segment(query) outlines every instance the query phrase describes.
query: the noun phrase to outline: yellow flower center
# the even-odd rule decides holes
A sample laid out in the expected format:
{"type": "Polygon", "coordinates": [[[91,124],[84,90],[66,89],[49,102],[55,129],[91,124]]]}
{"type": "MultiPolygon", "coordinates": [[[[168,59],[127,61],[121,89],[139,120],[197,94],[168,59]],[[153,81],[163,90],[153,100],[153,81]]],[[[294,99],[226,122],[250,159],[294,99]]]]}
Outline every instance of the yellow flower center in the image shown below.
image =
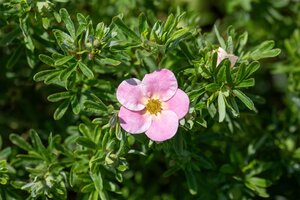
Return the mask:
{"type": "Polygon", "coordinates": [[[161,102],[157,99],[149,99],[147,104],[146,106],[146,110],[151,114],[157,115],[157,113],[161,112],[162,108],[162,106],[161,102]]]}

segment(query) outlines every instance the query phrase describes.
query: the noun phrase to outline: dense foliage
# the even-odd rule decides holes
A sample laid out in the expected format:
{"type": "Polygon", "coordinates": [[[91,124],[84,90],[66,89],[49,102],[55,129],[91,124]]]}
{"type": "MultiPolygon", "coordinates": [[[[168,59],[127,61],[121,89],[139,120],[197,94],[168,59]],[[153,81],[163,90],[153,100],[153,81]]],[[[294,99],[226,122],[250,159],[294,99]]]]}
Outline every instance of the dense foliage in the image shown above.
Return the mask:
{"type": "Polygon", "coordinates": [[[115,199],[155,199],[159,200],[186,199],[222,200],[227,199],[297,199],[300,194],[300,135],[300,2],[295,0],[252,0],[190,1],[104,0],[100,1],[62,0],[0,0],[0,166],[0,200],[43,199],[76,199],[80,200],[115,199]],[[175,74],[180,88],[188,94],[190,101],[189,113],[180,121],[180,126],[175,136],[165,142],[153,142],[143,134],[133,135],[124,131],[120,126],[118,114],[121,105],[116,98],[116,89],[123,80],[135,77],[141,79],[147,74],[162,68],[170,69],[175,74]],[[233,66],[228,58],[218,63],[218,47],[239,58],[233,66]]]}

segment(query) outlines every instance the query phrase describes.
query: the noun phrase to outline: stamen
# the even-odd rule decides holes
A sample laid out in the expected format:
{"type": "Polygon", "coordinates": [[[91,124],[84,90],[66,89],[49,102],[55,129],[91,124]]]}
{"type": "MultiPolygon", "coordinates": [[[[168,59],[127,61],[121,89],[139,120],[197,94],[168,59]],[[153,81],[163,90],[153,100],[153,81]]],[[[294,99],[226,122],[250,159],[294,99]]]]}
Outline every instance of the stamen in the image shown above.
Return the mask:
{"type": "Polygon", "coordinates": [[[151,114],[157,115],[157,113],[160,113],[162,109],[162,105],[160,101],[157,99],[149,99],[147,104],[146,106],[146,110],[151,114]]]}

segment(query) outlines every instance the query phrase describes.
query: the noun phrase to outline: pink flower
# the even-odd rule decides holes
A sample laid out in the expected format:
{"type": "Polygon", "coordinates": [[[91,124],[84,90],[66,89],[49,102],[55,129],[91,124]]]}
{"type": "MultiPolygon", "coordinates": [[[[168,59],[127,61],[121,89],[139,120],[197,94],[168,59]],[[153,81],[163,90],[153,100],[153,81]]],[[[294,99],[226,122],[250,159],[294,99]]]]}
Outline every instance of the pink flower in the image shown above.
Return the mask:
{"type": "Polygon", "coordinates": [[[217,51],[218,55],[217,61],[217,65],[219,65],[221,62],[223,60],[227,58],[228,58],[231,64],[231,67],[233,67],[238,59],[238,57],[233,54],[228,54],[225,50],[220,47],[219,47],[217,51]]]}
{"type": "Polygon", "coordinates": [[[183,118],[187,113],[189,109],[189,99],[186,93],[179,89],[175,75],[169,70],[165,69],[161,69],[145,75],[142,81],[134,78],[125,80],[117,87],[117,99],[122,105],[119,112],[119,119],[121,127],[126,131],[133,134],[145,133],[147,137],[154,141],[164,141],[173,137],[177,131],[179,123],[179,119],[183,118]]]}

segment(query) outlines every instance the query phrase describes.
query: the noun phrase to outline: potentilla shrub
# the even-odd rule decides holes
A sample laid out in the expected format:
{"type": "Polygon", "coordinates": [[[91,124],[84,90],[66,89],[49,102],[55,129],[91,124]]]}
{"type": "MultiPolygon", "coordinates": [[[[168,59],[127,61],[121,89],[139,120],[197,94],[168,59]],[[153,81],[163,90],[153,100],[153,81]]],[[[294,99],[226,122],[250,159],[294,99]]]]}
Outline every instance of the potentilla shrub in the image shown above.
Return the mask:
{"type": "MultiPolygon", "coordinates": [[[[0,41],[5,56],[1,57],[10,73],[5,74],[5,78],[21,79],[17,72],[18,66],[25,67],[35,93],[38,89],[43,96],[47,95],[47,100],[40,98],[40,102],[34,101],[27,104],[44,105],[43,112],[34,111],[38,123],[22,132],[2,136],[0,146],[0,199],[139,199],[253,199],[281,195],[267,190],[278,182],[284,172],[282,160],[276,160],[279,153],[270,151],[286,145],[275,139],[275,146],[270,140],[270,134],[274,129],[267,127],[268,134],[264,135],[263,121],[258,120],[262,111],[255,105],[263,102],[263,98],[256,95],[256,89],[248,89],[255,86],[255,73],[260,67],[260,60],[277,56],[281,51],[274,47],[274,41],[267,40],[256,46],[247,45],[249,33],[237,31],[230,25],[226,31],[221,31],[215,26],[211,32],[202,32],[193,17],[179,10],[161,20],[146,12],[130,16],[120,14],[112,18],[110,23],[105,23],[80,12],[70,15],[68,9],[55,7],[62,4],[47,1],[19,1],[3,2],[1,17],[3,24],[1,28],[0,41]],[[263,147],[265,141],[268,146],[263,147]]],[[[292,157],[299,158],[299,149],[288,147],[296,153],[292,157]]],[[[296,145],[288,140],[287,145],[296,145]]]]}

